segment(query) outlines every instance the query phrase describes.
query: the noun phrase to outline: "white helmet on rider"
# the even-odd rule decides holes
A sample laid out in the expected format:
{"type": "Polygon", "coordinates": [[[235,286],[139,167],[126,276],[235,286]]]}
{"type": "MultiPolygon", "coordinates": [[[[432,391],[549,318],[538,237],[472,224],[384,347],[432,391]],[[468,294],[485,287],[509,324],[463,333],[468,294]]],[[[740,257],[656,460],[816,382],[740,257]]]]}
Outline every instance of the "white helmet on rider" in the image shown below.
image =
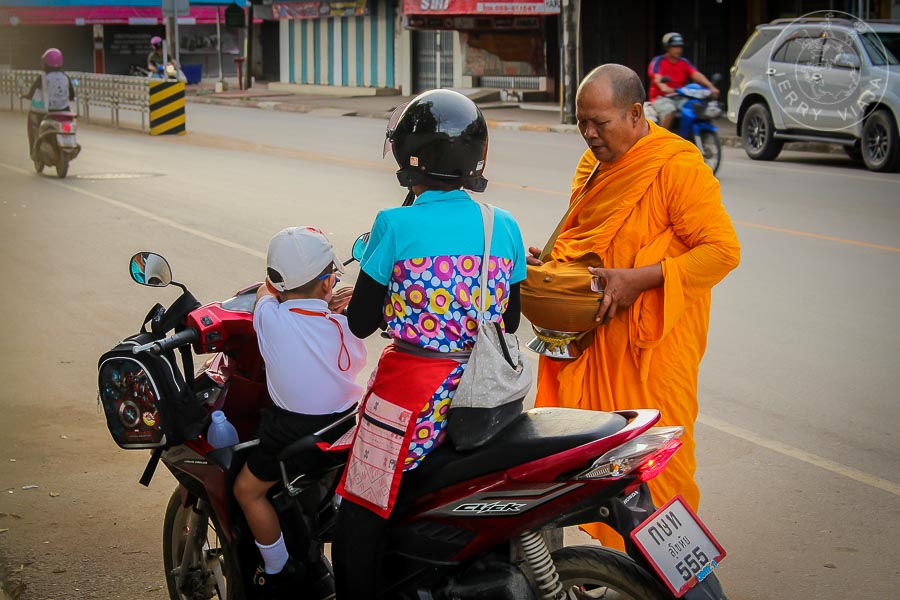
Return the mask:
{"type": "Polygon", "coordinates": [[[667,49],[671,47],[684,47],[684,38],[680,33],[676,32],[670,32],[663,35],[662,42],[663,46],[667,49]]]}

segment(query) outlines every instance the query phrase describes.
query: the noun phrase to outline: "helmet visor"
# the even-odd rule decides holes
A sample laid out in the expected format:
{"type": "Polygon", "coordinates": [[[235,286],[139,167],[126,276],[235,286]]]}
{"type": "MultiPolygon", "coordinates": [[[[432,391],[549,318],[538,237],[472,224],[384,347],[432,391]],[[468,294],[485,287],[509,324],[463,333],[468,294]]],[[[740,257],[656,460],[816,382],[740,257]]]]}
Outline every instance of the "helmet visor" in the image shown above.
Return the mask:
{"type": "Polygon", "coordinates": [[[385,135],[385,139],[383,147],[383,152],[382,159],[389,153],[392,153],[392,141],[394,132],[401,116],[408,103],[405,103],[395,108],[390,117],[388,123],[385,135]]]}

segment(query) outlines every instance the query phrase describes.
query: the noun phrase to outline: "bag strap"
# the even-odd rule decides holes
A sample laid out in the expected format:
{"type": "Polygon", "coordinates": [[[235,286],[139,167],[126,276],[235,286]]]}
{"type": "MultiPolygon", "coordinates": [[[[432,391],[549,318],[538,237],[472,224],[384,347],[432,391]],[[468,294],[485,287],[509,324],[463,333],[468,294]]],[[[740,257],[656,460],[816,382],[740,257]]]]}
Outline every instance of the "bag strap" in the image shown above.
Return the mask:
{"type": "Polygon", "coordinates": [[[150,310],[145,317],[142,325],[141,332],[148,333],[146,326],[161,312],[159,311],[165,312],[165,308],[160,304],[156,303],[150,310]]]}
{"type": "MultiPolygon", "coordinates": [[[[480,278],[480,290],[478,306],[478,317],[479,327],[484,323],[484,315],[486,311],[487,285],[487,276],[494,221],[494,206],[482,202],[481,208],[484,231],[485,248],[482,260],[480,278]]],[[[518,367],[513,361],[502,328],[497,321],[490,324],[495,328],[501,352],[504,358],[513,370],[518,367]]]]}
{"type": "Polygon", "coordinates": [[[598,169],[601,163],[598,161],[583,185],[575,201],[571,202],[567,210],[558,224],[556,228],[545,245],[538,259],[544,261],[551,253],[565,222],[576,206],[580,204],[586,193],[588,184],[591,180],[598,169]]]}
{"type": "Polygon", "coordinates": [[[161,448],[156,448],[152,451],[151,456],[139,481],[141,485],[148,487],[152,479],[160,460],[163,449],[161,448]]]}
{"type": "Polygon", "coordinates": [[[480,283],[480,294],[477,308],[478,312],[478,320],[479,324],[483,322],[486,309],[487,277],[494,220],[494,207],[485,203],[480,203],[484,232],[484,240],[485,246],[481,264],[480,283]]]}

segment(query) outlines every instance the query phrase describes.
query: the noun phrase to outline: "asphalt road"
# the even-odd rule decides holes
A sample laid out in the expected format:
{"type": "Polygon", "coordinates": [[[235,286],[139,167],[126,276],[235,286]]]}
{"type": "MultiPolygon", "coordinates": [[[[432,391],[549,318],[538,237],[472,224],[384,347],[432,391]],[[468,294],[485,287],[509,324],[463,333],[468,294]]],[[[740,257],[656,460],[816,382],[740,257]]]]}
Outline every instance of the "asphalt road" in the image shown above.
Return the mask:
{"type": "MultiPolygon", "coordinates": [[[[96,410],[96,361],[100,354],[135,329],[151,304],[174,300],[175,290],[153,290],[134,285],[125,271],[129,257],[137,250],[160,251],[201,301],[223,299],[240,287],[263,276],[266,241],[284,225],[317,224],[347,253],[355,237],[367,229],[379,209],[399,203],[404,195],[381,156],[384,123],[367,119],[190,105],[187,136],[163,138],[83,124],[78,136],[85,149],[64,181],[34,173],[25,151],[23,114],[0,111],[0,255],[2,334],[0,349],[0,560],[26,588],[21,598],[162,598],[161,518],[174,481],[161,469],[148,490],[137,485],[146,454],[118,450],[96,410]]],[[[701,370],[698,444],[701,515],[729,552],[719,571],[732,600],[783,599],[894,598],[900,581],[896,530],[900,523],[900,447],[895,429],[900,421],[900,175],[871,174],[838,155],[787,153],[775,163],[751,163],[740,150],[726,148],[720,176],[724,200],[743,244],[742,265],[715,289],[709,346],[701,370]]],[[[492,130],[486,200],[514,212],[528,244],[542,245],[564,210],[571,173],[584,146],[576,135],[492,130]]],[[[577,532],[566,532],[569,544],[584,541],[577,532]]],[[[381,340],[368,342],[373,363],[381,340]]]]}

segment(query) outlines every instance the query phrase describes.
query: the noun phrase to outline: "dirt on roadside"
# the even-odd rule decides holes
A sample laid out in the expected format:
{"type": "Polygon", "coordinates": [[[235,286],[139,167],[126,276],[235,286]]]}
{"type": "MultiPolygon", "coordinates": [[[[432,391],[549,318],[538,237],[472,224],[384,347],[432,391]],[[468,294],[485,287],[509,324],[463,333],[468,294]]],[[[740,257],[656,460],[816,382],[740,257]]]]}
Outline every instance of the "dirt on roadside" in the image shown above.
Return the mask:
{"type": "MultiPolygon", "coordinates": [[[[120,451],[107,432],[104,417],[96,413],[91,399],[97,394],[88,384],[69,389],[65,397],[77,400],[54,409],[39,400],[52,393],[53,382],[34,382],[32,400],[4,398],[3,418],[0,422],[0,561],[4,592],[13,600],[30,600],[167,598],[161,557],[162,519],[175,480],[162,467],[148,489],[137,483],[149,455],[146,451],[120,451]]],[[[95,376],[94,353],[87,352],[83,363],[57,364],[54,376],[67,375],[73,380],[92,381],[95,376]]]]}

